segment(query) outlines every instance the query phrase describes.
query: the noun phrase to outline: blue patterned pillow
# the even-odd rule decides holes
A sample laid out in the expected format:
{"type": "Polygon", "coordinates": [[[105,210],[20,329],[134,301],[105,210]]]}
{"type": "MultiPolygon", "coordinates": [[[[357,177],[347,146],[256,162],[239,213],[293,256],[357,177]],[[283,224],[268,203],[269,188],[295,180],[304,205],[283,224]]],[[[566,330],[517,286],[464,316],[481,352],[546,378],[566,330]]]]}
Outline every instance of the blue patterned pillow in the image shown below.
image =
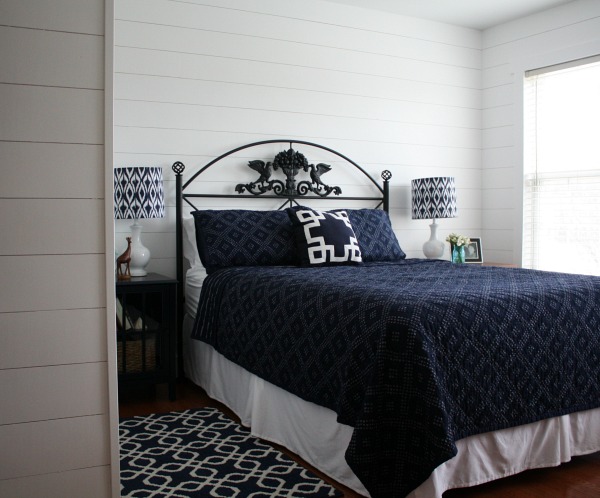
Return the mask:
{"type": "Polygon", "coordinates": [[[288,208],[287,212],[294,228],[299,259],[302,265],[328,265],[358,263],[362,262],[361,254],[357,239],[346,211],[328,212],[321,212],[306,208],[288,208]]]}
{"type": "Polygon", "coordinates": [[[346,210],[355,233],[358,240],[364,262],[377,261],[395,261],[405,259],[406,255],[401,248],[391,225],[388,213],[380,209],[359,209],[357,210],[346,210]]]}
{"type": "Polygon", "coordinates": [[[217,210],[193,211],[198,251],[203,265],[209,272],[219,268],[235,266],[264,266],[297,264],[293,228],[286,211],[217,210]]]}

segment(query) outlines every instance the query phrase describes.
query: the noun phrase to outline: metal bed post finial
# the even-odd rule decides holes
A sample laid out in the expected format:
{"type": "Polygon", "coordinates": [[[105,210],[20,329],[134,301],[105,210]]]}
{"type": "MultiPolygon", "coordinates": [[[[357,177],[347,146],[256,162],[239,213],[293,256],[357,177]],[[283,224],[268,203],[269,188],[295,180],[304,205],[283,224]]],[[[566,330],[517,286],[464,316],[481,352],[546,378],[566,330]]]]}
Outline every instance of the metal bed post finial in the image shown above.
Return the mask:
{"type": "Polygon", "coordinates": [[[388,170],[384,170],[381,174],[383,181],[383,209],[389,214],[389,181],[392,177],[392,173],[388,170]]]}

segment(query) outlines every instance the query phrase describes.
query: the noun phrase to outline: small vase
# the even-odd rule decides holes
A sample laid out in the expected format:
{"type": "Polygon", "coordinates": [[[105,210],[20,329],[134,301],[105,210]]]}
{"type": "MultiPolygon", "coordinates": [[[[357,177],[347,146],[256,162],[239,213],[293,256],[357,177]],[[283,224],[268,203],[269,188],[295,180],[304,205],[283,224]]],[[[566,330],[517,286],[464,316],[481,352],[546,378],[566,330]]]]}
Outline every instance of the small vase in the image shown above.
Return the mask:
{"type": "Polygon", "coordinates": [[[451,245],[451,259],[452,263],[456,264],[460,264],[465,263],[465,246],[463,245],[459,246],[455,245],[451,245]]]}

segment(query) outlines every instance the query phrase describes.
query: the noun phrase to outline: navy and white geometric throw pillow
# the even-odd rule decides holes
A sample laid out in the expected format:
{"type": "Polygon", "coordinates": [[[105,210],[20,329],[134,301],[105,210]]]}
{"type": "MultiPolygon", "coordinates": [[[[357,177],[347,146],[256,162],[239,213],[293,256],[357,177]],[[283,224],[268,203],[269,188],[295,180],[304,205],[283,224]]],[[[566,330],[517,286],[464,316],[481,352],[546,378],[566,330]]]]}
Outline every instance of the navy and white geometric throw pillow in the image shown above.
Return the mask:
{"type": "Polygon", "coordinates": [[[406,255],[400,246],[396,236],[392,228],[388,213],[380,209],[358,209],[356,210],[347,210],[349,218],[360,245],[362,256],[364,262],[377,261],[398,261],[406,258],[406,255]]]}
{"type": "Polygon", "coordinates": [[[217,269],[236,266],[256,266],[293,265],[297,264],[293,227],[285,211],[220,210],[202,210],[192,212],[194,219],[198,252],[202,263],[209,273],[217,269]]]}
{"type": "Polygon", "coordinates": [[[361,263],[362,259],[359,244],[349,219],[348,215],[345,211],[329,212],[321,212],[306,208],[288,208],[287,212],[294,227],[298,255],[302,265],[327,265],[361,263]]]}

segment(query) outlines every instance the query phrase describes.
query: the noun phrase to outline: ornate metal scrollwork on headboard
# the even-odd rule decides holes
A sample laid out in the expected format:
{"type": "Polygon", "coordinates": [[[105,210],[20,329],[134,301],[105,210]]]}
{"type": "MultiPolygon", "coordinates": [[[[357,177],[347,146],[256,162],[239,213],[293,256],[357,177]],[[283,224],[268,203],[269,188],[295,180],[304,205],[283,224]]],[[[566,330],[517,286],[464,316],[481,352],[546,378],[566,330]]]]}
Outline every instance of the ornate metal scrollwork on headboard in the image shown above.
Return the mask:
{"type": "Polygon", "coordinates": [[[246,184],[237,184],[235,190],[239,193],[247,192],[257,196],[270,191],[277,195],[286,196],[302,196],[311,192],[323,198],[331,194],[338,195],[342,193],[340,186],[328,186],[321,180],[321,176],[331,170],[331,166],[323,163],[309,164],[307,160],[303,154],[290,148],[277,154],[272,162],[265,162],[261,160],[250,160],[247,166],[261,174],[256,181],[246,184]],[[285,182],[277,179],[271,179],[273,172],[281,169],[286,177],[285,182]],[[297,183],[296,178],[300,171],[309,172],[310,181],[304,180],[297,183]]]}

